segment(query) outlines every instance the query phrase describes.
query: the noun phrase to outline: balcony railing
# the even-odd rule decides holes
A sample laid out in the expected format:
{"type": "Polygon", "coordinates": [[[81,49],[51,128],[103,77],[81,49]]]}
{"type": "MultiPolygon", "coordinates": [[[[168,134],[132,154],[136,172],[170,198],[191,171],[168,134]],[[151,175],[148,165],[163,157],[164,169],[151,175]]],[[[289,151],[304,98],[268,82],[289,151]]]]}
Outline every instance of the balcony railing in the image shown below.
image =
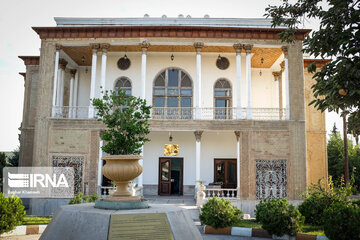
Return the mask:
{"type": "MultiPolygon", "coordinates": [[[[185,108],[175,108],[171,107],[165,108],[153,107],[151,110],[151,119],[156,120],[243,120],[247,119],[258,120],[285,120],[286,109],[272,108],[251,108],[251,119],[249,113],[249,109],[245,108],[185,108]]],[[[96,110],[92,107],[63,107],[55,106],[53,109],[53,118],[63,118],[86,119],[97,118],[96,110]]]]}

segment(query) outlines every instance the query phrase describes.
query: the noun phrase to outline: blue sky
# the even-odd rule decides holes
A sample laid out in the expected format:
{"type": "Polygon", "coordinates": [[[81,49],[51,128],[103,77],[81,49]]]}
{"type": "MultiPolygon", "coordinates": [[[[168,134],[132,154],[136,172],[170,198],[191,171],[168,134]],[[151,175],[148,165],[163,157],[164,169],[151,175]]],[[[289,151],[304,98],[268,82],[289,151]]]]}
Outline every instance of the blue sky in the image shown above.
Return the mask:
{"type": "MultiPolygon", "coordinates": [[[[54,26],[55,24],[53,17],[141,17],[146,13],[153,17],[160,17],[164,14],[170,17],[175,17],[181,14],[186,15],[190,14],[193,17],[203,17],[206,13],[213,17],[261,18],[262,17],[268,4],[279,4],[281,0],[254,0],[250,1],[228,0],[221,1],[217,0],[170,0],[172,1],[146,0],[127,1],[121,0],[104,0],[100,1],[88,0],[64,0],[60,1],[48,0],[33,0],[29,1],[19,0],[3,0],[0,10],[0,29],[1,33],[0,44],[0,110],[1,114],[0,123],[0,151],[11,151],[19,145],[18,138],[20,124],[22,117],[24,86],[23,77],[17,73],[25,71],[25,67],[22,60],[18,59],[18,55],[39,55],[40,41],[37,35],[31,28],[33,26],[54,26]]],[[[332,127],[333,121],[338,120],[338,129],[342,126],[337,116],[329,115],[327,125],[332,127]]],[[[317,28],[317,22],[313,20],[305,23],[305,28],[317,28]]]]}

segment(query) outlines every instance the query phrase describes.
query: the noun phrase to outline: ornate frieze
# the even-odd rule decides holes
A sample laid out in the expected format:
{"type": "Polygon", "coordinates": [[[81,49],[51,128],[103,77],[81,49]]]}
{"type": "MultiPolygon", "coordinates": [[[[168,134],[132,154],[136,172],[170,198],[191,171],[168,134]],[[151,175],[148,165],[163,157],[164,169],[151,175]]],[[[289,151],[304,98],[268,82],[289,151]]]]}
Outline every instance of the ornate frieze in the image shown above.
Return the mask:
{"type": "Polygon", "coordinates": [[[286,164],[286,160],[256,160],[256,200],[267,199],[279,199],[287,197],[287,183],[286,164]]]}

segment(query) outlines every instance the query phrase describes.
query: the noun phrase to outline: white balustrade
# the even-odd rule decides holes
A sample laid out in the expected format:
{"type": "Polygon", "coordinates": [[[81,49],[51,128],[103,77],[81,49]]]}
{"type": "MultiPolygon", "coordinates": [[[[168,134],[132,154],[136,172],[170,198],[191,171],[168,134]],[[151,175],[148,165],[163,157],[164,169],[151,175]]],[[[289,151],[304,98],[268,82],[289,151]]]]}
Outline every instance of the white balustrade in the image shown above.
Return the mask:
{"type": "Polygon", "coordinates": [[[229,199],[236,199],[237,197],[237,189],[228,189],[220,188],[218,189],[206,189],[204,190],[206,199],[207,198],[211,198],[215,197],[229,199]]]}

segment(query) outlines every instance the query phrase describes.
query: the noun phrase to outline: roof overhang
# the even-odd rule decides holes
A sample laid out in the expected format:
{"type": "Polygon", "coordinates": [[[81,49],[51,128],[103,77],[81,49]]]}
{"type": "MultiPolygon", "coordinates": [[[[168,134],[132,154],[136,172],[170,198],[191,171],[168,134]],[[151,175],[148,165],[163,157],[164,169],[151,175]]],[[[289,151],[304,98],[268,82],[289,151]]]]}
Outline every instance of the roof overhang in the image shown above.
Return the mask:
{"type": "MultiPolygon", "coordinates": [[[[41,39],[55,39],[78,38],[163,38],[213,38],[236,39],[249,39],[272,40],[280,40],[278,34],[285,29],[273,28],[254,28],[218,27],[186,26],[96,26],[98,27],[89,26],[85,27],[33,27],[33,30],[39,35],[41,39]]],[[[311,29],[300,29],[295,31],[295,40],[304,40],[306,36],[310,33],[311,29]]]]}
{"type": "Polygon", "coordinates": [[[40,56],[17,56],[24,61],[24,63],[26,66],[31,65],[39,65],[40,61],[40,56]]]}

